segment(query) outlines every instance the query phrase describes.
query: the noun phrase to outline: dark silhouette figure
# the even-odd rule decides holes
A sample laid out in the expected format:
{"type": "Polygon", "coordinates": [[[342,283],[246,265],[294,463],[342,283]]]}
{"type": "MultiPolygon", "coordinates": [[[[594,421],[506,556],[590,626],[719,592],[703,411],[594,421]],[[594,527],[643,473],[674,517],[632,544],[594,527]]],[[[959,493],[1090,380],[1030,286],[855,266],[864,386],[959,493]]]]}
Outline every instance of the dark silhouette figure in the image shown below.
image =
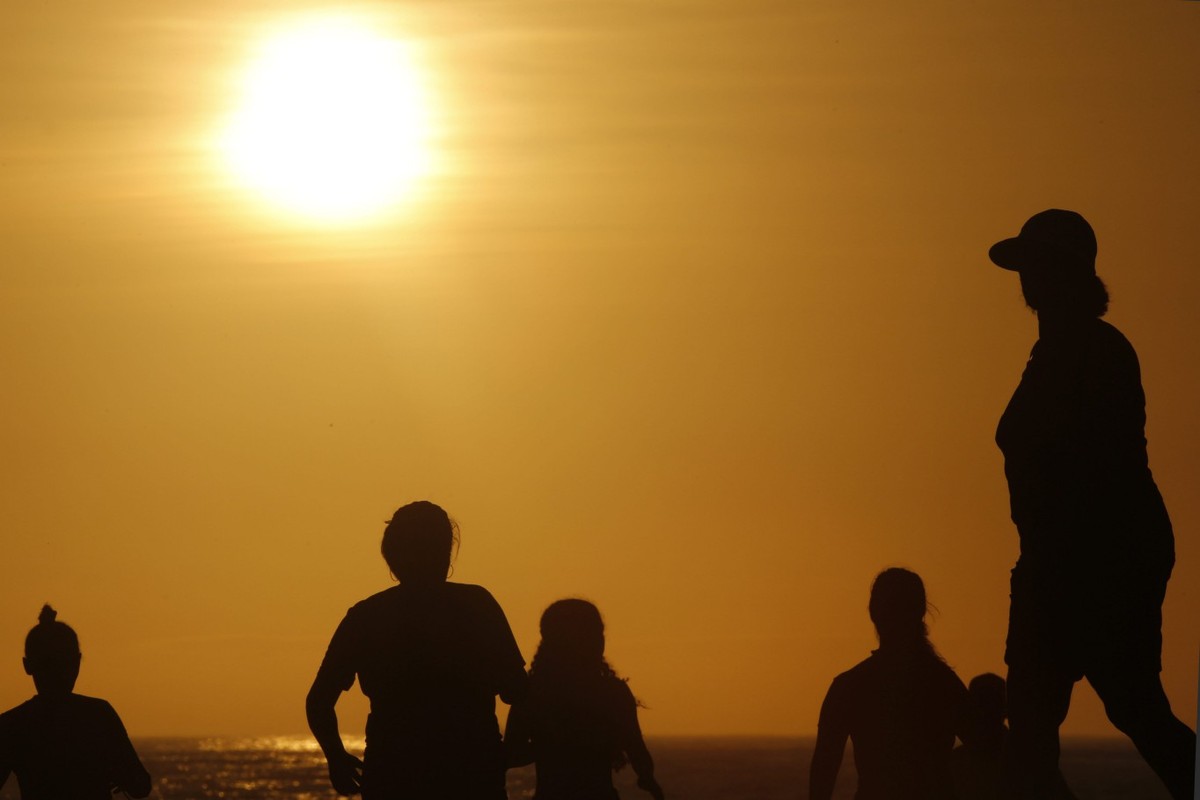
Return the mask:
{"type": "Polygon", "coordinates": [[[114,708],[104,700],[73,693],[82,660],[77,635],[71,627],[56,620],[56,612],[47,604],[41,611],[38,624],[26,636],[24,662],[25,672],[32,676],[38,695],[0,716],[0,785],[15,772],[23,800],[109,800],[115,790],[140,799],[150,794],[152,780],[139,759],[114,708]]]}
{"type": "MultiPolygon", "coordinates": [[[[1002,754],[1008,731],[1006,724],[1006,686],[1004,678],[992,673],[984,673],[973,678],[968,685],[969,698],[965,718],[964,742],[954,750],[952,759],[955,793],[959,800],[999,800],[1002,796],[1002,754]]],[[[1054,796],[1059,800],[1074,800],[1074,796],[1059,775],[1054,796]]]]}
{"type": "Polygon", "coordinates": [[[523,661],[502,609],[483,587],[446,581],[458,529],[444,511],[433,503],[422,501],[400,507],[386,527],[382,544],[383,557],[400,584],[353,605],[337,628],[306,700],[309,725],[327,758],[332,786],[341,795],[361,793],[366,800],[429,800],[505,800],[505,756],[494,708],[497,695],[510,704],[524,694],[527,682],[523,661]],[[339,734],[335,705],[341,692],[349,690],[356,677],[370,702],[364,763],[346,752],[339,734]]]}
{"type": "Polygon", "coordinates": [[[1108,292],[1095,271],[1096,241],[1090,225],[1076,212],[1051,209],[1028,219],[1018,236],[996,243],[989,252],[994,264],[1018,272],[1025,301],[1037,315],[1039,334],[1020,382],[998,425],[996,440],[1003,453],[1013,519],[1020,537],[1020,556],[1012,572],[1010,615],[1007,643],[1009,736],[1005,757],[1009,797],[1040,798],[1052,796],[1059,755],[1058,730],[1067,713],[1074,682],[1085,676],[1103,701],[1111,722],[1129,737],[1175,798],[1192,798],[1195,737],[1191,730],[1174,716],[1161,685],[1161,606],[1175,558],[1171,523],[1148,466],[1145,434],[1145,403],[1136,351],[1119,331],[1099,318],[1107,311],[1108,292]]]}
{"type": "Polygon", "coordinates": [[[658,800],[664,795],[655,779],[653,763],[641,733],[637,715],[637,703],[625,681],[618,677],[604,658],[605,641],[603,620],[596,606],[582,599],[564,599],[551,604],[543,613],[540,624],[542,639],[531,666],[529,695],[511,709],[504,738],[512,766],[535,762],[537,778],[535,800],[617,800],[611,773],[629,762],[638,777],[638,785],[658,800]]]}
{"type": "Polygon", "coordinates": [[[847,738],[851,739],[858,776],[857,800],[945,800],[953,798],[950,761],[956,735],[962,735],[967,689],[930,643],[924,619],[928,607],[921,577],[906,569],[890,568],[877,575],[871,590],[869,612],[881,645],[865,660],[835,678],[821,707],[817,740],[810,771],[809,794],[811,800],[828,800],[832,797],[847,738]]]}

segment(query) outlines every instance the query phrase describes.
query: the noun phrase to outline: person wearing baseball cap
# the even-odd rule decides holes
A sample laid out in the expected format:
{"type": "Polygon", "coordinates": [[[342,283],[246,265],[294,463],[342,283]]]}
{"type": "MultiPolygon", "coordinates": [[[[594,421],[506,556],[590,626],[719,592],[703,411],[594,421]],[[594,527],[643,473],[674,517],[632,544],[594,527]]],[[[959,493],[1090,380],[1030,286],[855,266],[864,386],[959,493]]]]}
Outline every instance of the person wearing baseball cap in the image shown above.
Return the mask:
{"type": "Polygon", "coordinates": [[[993,264],[1018,274],[1025,302],[1037,317],[1039,335],[1016,390],[1000,420],[995,439],[1003,453],[1012,517],[1020,537],[1020,555],[1012,572],[1010,614],[1006,649],[1009,733],[1004,756],[1005,794],[1015,799],[1052,797],[1058,780],[1059,726],[1066,717],[1074,683],[1085,676],[1103,701],[1110,721],[1129,737],[1175,798],[1192,798],[1196,734],[1173,714],[1161,682],[1161,607],[1175,559],[1171,521],[1148,465],[1145,432],[1145,401],[1135,349],[1115,327],[1103,321],[1110,295],[1096,272],[1097,242],[1090,224],[1077,212],[1050,208],[1031,217],[1016,236],[997,242],[988,253],[993,264]]]}

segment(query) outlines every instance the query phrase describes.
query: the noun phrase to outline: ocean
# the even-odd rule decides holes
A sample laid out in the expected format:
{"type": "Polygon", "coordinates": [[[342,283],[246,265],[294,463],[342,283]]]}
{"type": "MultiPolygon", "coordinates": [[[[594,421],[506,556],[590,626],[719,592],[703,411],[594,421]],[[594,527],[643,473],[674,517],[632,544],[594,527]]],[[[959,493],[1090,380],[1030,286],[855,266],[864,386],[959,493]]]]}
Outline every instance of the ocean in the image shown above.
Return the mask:
{"type": "MultiPolygon", "coordinates": [[[[153,798],[157,800],[329,800],[336,797],[329,786],[322,755],[311,737],[290,736],[252,739],[218,738],[163,738],[135,740],[135,745],[154,780],[153,798]]],[[[813,738],[697,738],[650,738],[648,743],[656,762],[658,777],[669,800],[798,800],[806,795],[807,774],[813,738]]],[[[1107,739],[1066,739],[1063,745],[1062,769],[1079,800],[1168,800],[1168,795],[1128,741],[1107,739]]],[[[533,789],[532,767],[509,772],[509,797],[515,800],[531,798],[533,789]]],[[[841,800],[852,799],[855,785],[852,759],[848,751],[835,796],[841,800]]],[[[650,797],[636,788],[631,770],[627,768],[616,775],[622,800],[650,797]]],[[[10,779],[0,794],[1,798],[18,798],[14,780],[10,779]]]]}

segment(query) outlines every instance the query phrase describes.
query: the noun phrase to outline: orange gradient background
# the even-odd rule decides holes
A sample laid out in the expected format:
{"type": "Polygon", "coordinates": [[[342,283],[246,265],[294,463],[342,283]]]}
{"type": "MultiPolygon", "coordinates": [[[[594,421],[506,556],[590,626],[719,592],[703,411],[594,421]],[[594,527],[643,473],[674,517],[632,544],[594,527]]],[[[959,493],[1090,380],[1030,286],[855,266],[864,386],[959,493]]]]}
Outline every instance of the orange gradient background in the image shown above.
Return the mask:
{"type": "MultiPolygon", "coordinates": [[[[875,646],[865,607],[870,580],[883,566],[904,565],[922,574],[936,608],[932,639],[962,677],[1002,669],[1008,574],[1018,550],[993,431],[1037,334],[1014,277],[990,266],[986,248],[1047,206],[1079,210],[1095,225],[1115,322],[1139,349],[1148,404],[1151,463],[1176,525],[1178,562],[1165,605],[1164,681],[1178,716],[1195,720],[1200,608],[1200,313],[1200,158],[1200,4],[1185,2],[858,2],[776,0],[612,3],[598,0],[364,4],[411,44],[437,111],[437,167],[396,213],[357,226],[319,227],[278,215],[238,189],[216,162],[210,143],[254,38],[297,11],[295,2],[11,3],[0,26],[0,531],[0,707],[17,705],[34,691],[19,665],[23,638],[46,600],[79,632],[85,657],[78,691],[110,699],[134,735],[302,732],[304,696],[332,630],[351,603],[390,584],[377,544],[394,507],[420,497],[443,504],[463,529],[454,579],[487,585],[504,607],[527,659],[534,653],[540,610],[563,595],[591,598],[607,616],[609,657],[647,706],[641,720],[649,734],[811,734],[827,683],[875,646]]],[[[1093,694],[1080,687],[1065,732],[1114,734],[1093,694]]],[[[362,730],[358,690],[343,705],[346,732],[362,730]]]]}

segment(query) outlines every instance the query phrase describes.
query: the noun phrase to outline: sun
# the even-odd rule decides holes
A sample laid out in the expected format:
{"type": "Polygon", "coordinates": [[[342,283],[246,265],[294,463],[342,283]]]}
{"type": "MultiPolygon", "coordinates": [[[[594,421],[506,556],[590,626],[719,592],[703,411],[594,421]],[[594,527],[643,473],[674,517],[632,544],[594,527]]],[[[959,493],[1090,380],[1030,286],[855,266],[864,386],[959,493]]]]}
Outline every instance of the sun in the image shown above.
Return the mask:
{"type": "Polygon", "coordinates": [[[244,73],[238,104],[219,137],[223,159],[237,181],[280,209],[317,223],[339,224],[372,218],[388,211],[405,199],[431,167],[429,109],[420,74],[404,41],[383,34],[365,20],[324,17],[295,24],[267,38],[244,73]]]}

